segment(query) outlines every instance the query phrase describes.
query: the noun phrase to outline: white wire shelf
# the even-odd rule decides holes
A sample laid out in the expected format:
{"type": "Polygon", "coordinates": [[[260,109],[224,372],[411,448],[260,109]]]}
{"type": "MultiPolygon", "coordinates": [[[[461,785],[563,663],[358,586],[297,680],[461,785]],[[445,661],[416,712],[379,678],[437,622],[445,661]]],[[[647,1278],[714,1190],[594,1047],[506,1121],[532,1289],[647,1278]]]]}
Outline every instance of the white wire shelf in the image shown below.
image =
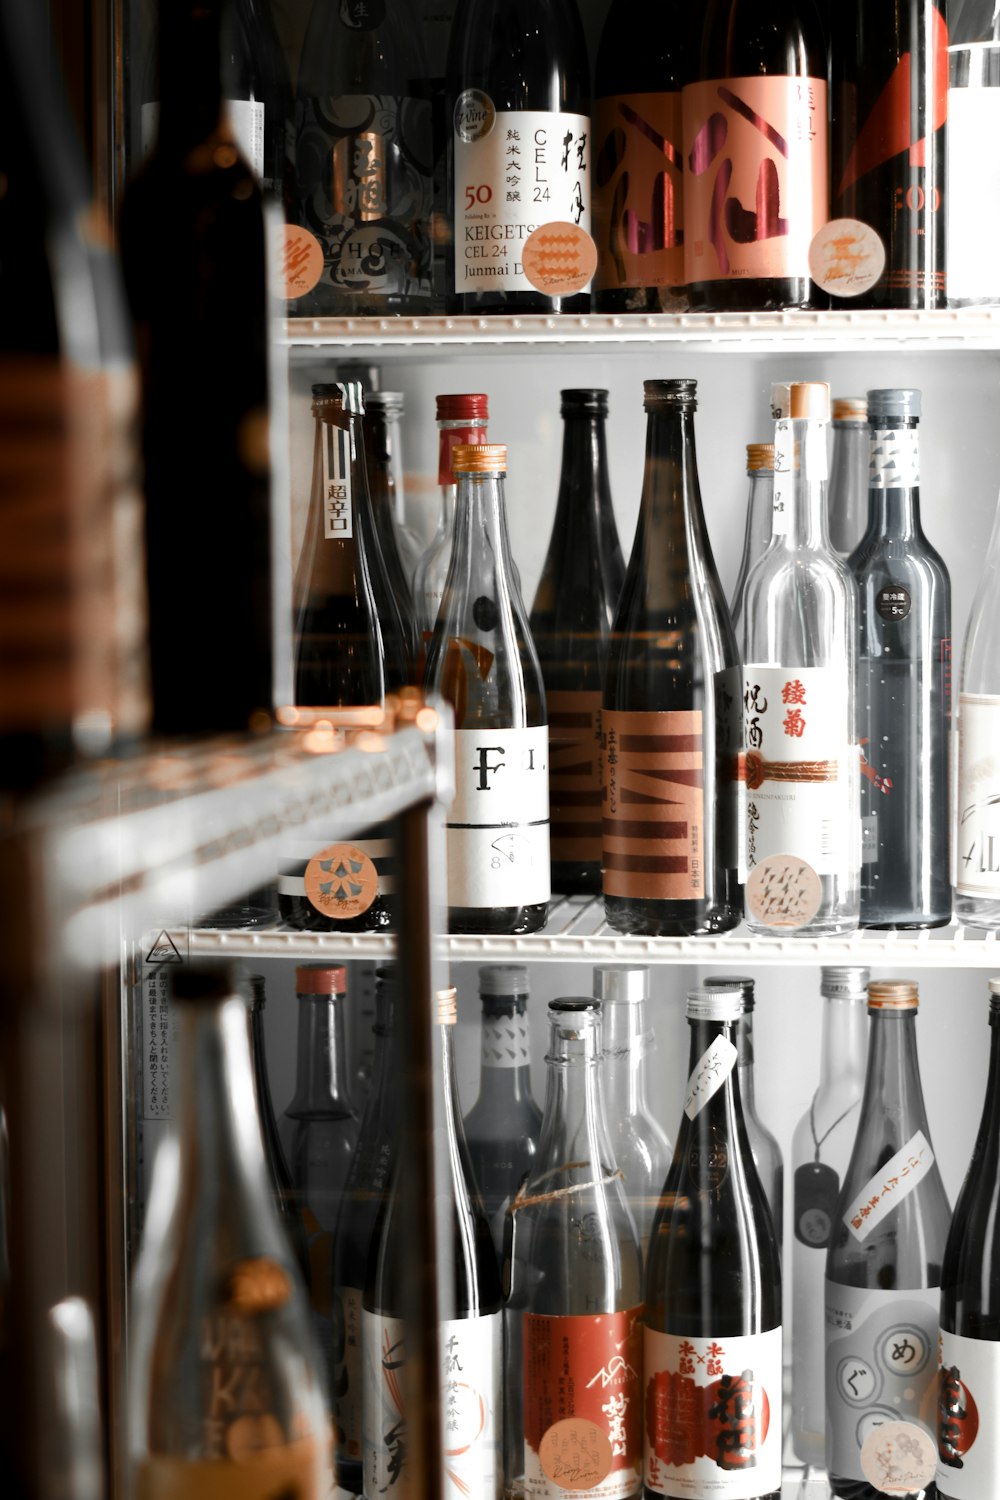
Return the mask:
{"type": "MultiPolygon", "coordinates": [[[[565,898],[554,901],[544,930],[523,936],[451,936],[442,939],[442,950],[452,962],[475,961],[579,962],[614,961],[680,965],[807,966],[838,964],[896,968],[905,964],[915,969],[995,969],[1000,973],[1000,943],[993,932],[953,926],[915,932],[862,931],[840,938],[757,937],[742,927],[718,937],[669,938],[619,935],[606,924],[600,899],[565,898]]],[[[335,954],[341,958],[378,960],[394,953],[394,938],[384,933],[342,934],[298,932],[277,926],[252,929],[193,928],[169,933],[174,944],[193,955],[229,954],[235,957],[284,957],[307,960],[335,954]]]]}
{"type": "Polygon", "coordinates": [[[805,351],[940,350],[1000,350],[1000,308],[962,308],[929,312],[857,310],[734,313],[445,316],[399,317],[291,318],[285,321],[284,338],[294,353],[335,346],[359,352],[387,350],[428,359],[438,351],[451,356],[465,348],[523,351],[525,345],[538,353],[588,345],[622,349],[653,344],[676,344],[710,351],[737,346],[755,352],[805,351]]]}

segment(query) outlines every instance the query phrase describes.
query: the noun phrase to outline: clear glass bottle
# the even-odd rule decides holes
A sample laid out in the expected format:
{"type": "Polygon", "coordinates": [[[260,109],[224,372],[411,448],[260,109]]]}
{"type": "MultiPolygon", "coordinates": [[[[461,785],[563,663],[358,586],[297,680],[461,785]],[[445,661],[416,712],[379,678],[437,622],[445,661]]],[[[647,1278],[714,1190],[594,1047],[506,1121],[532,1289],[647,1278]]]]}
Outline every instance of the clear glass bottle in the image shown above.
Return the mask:
{"type": "Polygon", "coordinates": [[[857,1132],[858,1116],[864,1085],[867,1050],[867,968],[825,967],[820,970],[823,1007],[820,1078],[809,1109],[795,1127],[792,1151],[793,1177],[791,1259],[792,1293],[792,1335],[791,1434],[795,1455],[805,1464],[821,1467],[825,1460],[824,1286],[826,1254],[835,1221],[836,1205],[857,1132]]]}
{"type": "Polygon", "coordinates": [[[602,862],[605,915],[620,932],[671,935],[727,931],[740,921],[740,892],[737,871],[738,802],[737,789],[741,680],[734,633],[716,571],[701,504],[694,435],[697,383],[692,380],[644,381],[647,433],[643,487],[636,533],[611,636],[602,721],[605,805],[602,862]]]}
{"type": "Polygon", "coordinates": [[[782,1152],[776,1137],[764,1124],[757,1113],[754,1061],[753,1018],[755,1006],[755,981],[747,976],[709,976],[704,981],[705,989],[738,988],[742,996],[743,1010],[734,1032],[738,1055],[736,1066],[738,1071],[742,1109],[752,1156],[766,1194],[780,1254],[783,1248],[784,1202],[784,1165],[782,1152]]]}
{"type": "Polygon", "coordinates": [[[347,1175],[333,1239],[331,1272],[335,1367],[331,1397],[336,1436],[338,1486],[357,1495],[363,1488],[362,1439],[362,1402],[363,1380],[361,1318],[369,1252],[380,1207],[395,1168],[398,1145],[398,1096],[394,1035],[398,990],[394,965],[376,969],[373,1075],[347,1175]]]}
{"type": "MultiPolygon", "coordinates": [[[[504,1388],[502,1369],[503,1336],[500,1275],[488,1225],[474,1188],[461,1119],[454,1060],[453,1034],[457,1013],[456,989],[450,988],[437,993],[436,1121],[446,1141],[447,1174],[435,1183],[437,1223],[448,1225],[437,1255],[452,1275],[438,1278],[442,1441],[445,1474],[442,1500],[466,1500],[470,1496],[499,1500],[502,1492],[502,1447],[504,1388]]],[[[414,1273],[412,1216],[403,1210],[398,1164],[389,1188],[383,1196],[369,1252],[362,1313],[364,1494],[371,1498],[402,1482],[406,1493],[406,1389],[413,1372],[406,1367],[407,1312],[411,1304],[414,1273]]]]}
{"type": "Polygon", "coordinates": [[[498,1255],[503,1253],[506,1212],[537,1153],[542,1114],[531,1093],[529,1029],[526,1011],[529,994],[528,968],[520,965],[483,965],[479,971],[479,992],[482,1006],[480,1091],[476,1102],[465,1116],[464,1127],[474,1178],[486,1210],[498,1255]]]}
{"type": "Polygon", "coordinates": [[[260,1500],[283,1490],[309,1500],[326,1500],[334,1485],[323,1377],[310,1326],[306,1296],[269,1189],[254,1094],[247,1007],[227,970],[189,962],[172,973],[178,1016],[177,1117],[156,1158],[131,1301],[129,1392],[130,1493],[140,1500],[175,1500],[198,1495],[225,1494],[260,1500]]]}
{"type": "Polygon", "coordinates": [[[583,1490],[595,1500],[630,1500],[641,1489],[642,1403],[641,1256],[621,1174],[616,1170],[602,1103],[600,1005],[591,999],[558,999],[548,1006],[550,1037],[542,1131],[537,1160],[514,1204],[506,1311],[507,1353],[506,1494],[544,1500],[562,1500],[567,1491],[583,1490]]]}
{"type": "Polygon", "coordinates": [[[848,562],[857,586],[857,738],[861,753],[862,855],[860,925],[883,928],[941,927],[951,920],[952,897],[949,873],[949,738],[951,703],[951,591],[947,567],[923,533],[920,515],[919,390],[887,389],[868,391],[870,439],[869,520],[863,538],[848,562]]]}
{"type": "Polygon", "coordinates": [[[327,1364],[331,1389],[336,1368],[335,1333],[331,1303],[331,1265],[333,1236],[358,1132],[358,1120],[347,1089],[344,1017],[347,972],[341,966],[307,965],[296,968],[295,979],[298,1010],[296,1089],[279,1122],[278,1135],[293,1185],[295,1202],[305,1230],[309,1267],[308,1281],[315,1331],[327,1364]]]}
{"type": "Polygon", "coordinates": [[[483,393],[437,395],[436,414],[439,439],[438,482],[440,489],[440,513],[436,531],[415,569],[413,590],[419,625],[426,641],[434,630],[450,565],[455,525],[456,483],[452,468],[452,455],[455,447],[487,441],[488,397],[483,393]]]}
{"type": "Polygon", "coordinates": [[[610,634],[625,573],[611,498],[605,431],[609,392],[600,389],[562,390],[560,411],[565,424],[559,490],[552,533],[529,620],[545,683],[550,729],[550,773],[549,782],[553,890],[562,894],[598,894],[601,887],[601,708],[610,634]]]}
{"type": "Polygon", "coordinates": [[[365,394],[366,412],[364,426],[365,454],[373,517],[384,564],[406,639],[410,661],[416,665],[420,654],[420,635],[416,619],[410,580],[413,565],[409,560],[415,545],[402,525],[402,469],[400,428],[404,402],[403,394],[397,392],[379,391],[365,394]]]}
{"type": "Polygon", "coordinates": [[[997,195],[989,185],[997,183],[1000,161],[997,145],[1000,134],[1000,12],[994,0],[964,0],[947,6],[949,74],[945,142],[947,291],[949,306],[996,305],[1000,300],[1000,273],[990,247],[996,243],[1000,230],[997,195]]]}
{"type": "Polygon", "coordinates": [[[956,745],[952,761],[957,768],[957,801],[952,846],[955,917],[964,925],[996,930],[1000,927],[1000,773],[995,750],[1000,740],[1000,508],[998,504],[983,571],[968,617],[962,659],[956,745]]]}
{"type": "Polygon", "coordinates": [[[995,1270],[1000,1261],[998,1230],[1000,1203],[1000,979],[989,980],[991,1041],[987,1091],[972,1159],[958,1198],[945,1253],[941,1305],[941,1381],[938,1405],[937,1500],[974,1500],[997,1493],[1000,1482],[1000,1288],[995,1270]]]}
{"type": "Polygon", "coordinates": [[[843,1500],[876,1500],[886,1492],[931,1500],[936,1463],[936,1398],[938,1334],[943,1258],[952,1216],[929,1135],[916,1047],[917,985],[909,980],[888,980],[869,983],[870,1038],[865,1086],[855,1144],[837,1204],[826,1264],[826,1461],[832,1492],[843,1500]],[[909,1477],[904,1489],[900,1470],[909,1477]]]}
{"type": "Polygon", "coordinates": [[[593,971],[592,988],[601,1008],[603,1048],[602,1079],[606,1120],[615,1164],[623,1174],[627,1199],[631,1208],[645,1265],[651,1227],[672,1155],[672,1147],[662,1127],[651,1112],[646,1095],[646,1061],[656,1043],[649,1021],[650,971],[646,966],[596,965],[593,971]]]}
{"type": "Polygon", "coordinates": [[[743,995],[732,987],[705,988],[689,992],[690,1062],[686,1101],[674,1156],[652,1232],[645,1288],[645,1409],[650,1415],[645,1434],[645,1492],[648,1500],[656,1496],[717,1494],[779,1500],[781,1487],[782,1415],[782,1285],[779,1247],[764,1189],[754,1164],[742,1108],[736,1030],[743,1013],[743,995]]]}
{"type": "Polygon", "coordinates": [[[749,481],[749,491],[743,551],[729,606],[734,628],[739,634],[746,580],[752,566],[765,551],[771,539],[773,503],[773,472],[774,448],[772,443],[747,444],[747,474],[749,481]]]}
{"type": "Polygon", "coordinates": [[[504,488],[507,448],[501,444],[462,445],[453,451],[453,465],[458,484],[456,533],[445,593],[427,658],[425,687],[447,699],[455,713],[456,795],[447,813],[449,929],[457,933],[521,933],[537,930],[545,921],[550,893],[548,794],[548,723],[542,676],[510,556],[504,488]]]}
{"type": "Polygon", "coordinates": [[[832,443],[828,497],[828,519],[830,543],[834,550],[845,559],[852,553],[864,534],[868,524],[868,496],[870,453],[867,399],[841,396],[832,400],[832,443]]]}
{"type": "Polygon", "coordinates": [[[854,586],[849,571],[828,545],[826,496],[829,388],[819,383],[793,383],[789,388],[789,416],[776,420],[774,506],[771,547],[752,569],[746,584],[743,638],[744,690],[746,921],[752,933],[780,931],[808,936],[852,931],[858,925],[860,852],[859,799],[854,704],[856,625],[854,586]]]}
{"type": "Polygon", "coordinates": [[[264,975],[251,973],[245,981],[250,994],[250,1040],[256,1100],[268,1176],[280,1221],[304,1275],[308,1276],[308,1253],[303,1223],[298,1208],[293,1181],[285,1159],[279,1136],[269,1084],[264,1031],[264,1013],[266,1005],[266,989],[264,975]]]}
{"type": "Polygon", "coordinates": [[[421,31],[409,0],[337,0],[313,0],[298,69],[295,111],[298,223],[316,238],[324,266],[318,280],[291,305],[294,316],[346,316],[428,312],[432,294],[432,211],[434,150],[431,101],[416,83],[426,77],[421,31]]]}

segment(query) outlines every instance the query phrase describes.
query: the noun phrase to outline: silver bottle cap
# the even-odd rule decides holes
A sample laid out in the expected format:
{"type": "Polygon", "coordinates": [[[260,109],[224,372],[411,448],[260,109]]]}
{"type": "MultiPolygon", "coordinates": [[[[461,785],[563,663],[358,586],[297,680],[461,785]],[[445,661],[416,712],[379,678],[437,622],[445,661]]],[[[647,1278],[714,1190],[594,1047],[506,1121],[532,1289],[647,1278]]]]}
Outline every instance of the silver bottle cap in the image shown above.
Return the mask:
{"type": "Polygon", "coordinates": [[[706,986],[687,992],[687,1019],[715,1021],[736,1021],[744,1014],[743,992],[730,986],[711,989],[706,986]]]}
{"type": "Polygon", "coordinates": [[[607,1005],[629,1005],[648,1001],[650,992],[650,976],[648,967],[636,965],[609,965],[594,965],[592,980],[594,997],[607,1005]]]}
{"type": "Polygon", "coordinates": [[[867,394],[869,424],[877,426],[883,423],[885,419],[919,419],[921,414],[921,390],[906,388],[871,389],[867,394]]]}
{"type": "Polygon", "coordinates": [[[841,966],[823,966],[821,970],[821,995],[825,998],[848,998],[867,999],[867,988],[870,978],[870,969],[863,967],[841,966]]]}
{"type": "Polygon", "coordinates": [[[754,993],[755,989],[755,980],[747,976],[731,975],[714,975],[706,978],[703,982],[705,990],[730,989],[739,991],[742,999],[742,1010],[744,1014],[752,1013],[755,1005],[754,993]]]}

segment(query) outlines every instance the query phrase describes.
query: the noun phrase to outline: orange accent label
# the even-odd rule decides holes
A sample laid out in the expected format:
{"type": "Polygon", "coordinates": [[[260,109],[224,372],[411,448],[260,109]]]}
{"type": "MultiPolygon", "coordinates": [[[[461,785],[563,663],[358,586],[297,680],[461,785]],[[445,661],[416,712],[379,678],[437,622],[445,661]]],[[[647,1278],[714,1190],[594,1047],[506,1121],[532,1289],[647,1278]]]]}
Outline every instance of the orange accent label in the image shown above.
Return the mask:
{"type": "Polygon", "coordinates": [[[771,76],[719,80],[691,85],[683,90],[683,129],[686,153],[684,213],[685,278],[688,282],[809,276],[809,246],[828,216],[827,87],[824,79],[771,76]]]}
{"type": "Polygon", "coordinates": [[[283,294],[289,300],[293,300],[313,290],[322,275],[324,264],[323,251],[319,241],[309,230],[297,225],[285,224],[282,262],[283,294]]]}
{"type": "Polygon", "coordinates": [[[524,1495],[540,1500],[562,1500],[566,1493],[585,1490],[597,1500],[622,1500],[635,1493],[641,1481],[642,1421],[642,1308],[607,1314],[566,1316],[525,1315],[524,1324],[524,1495]]]}
{"type": "Polygon", "coordinates": [[[606,710],[603,715],[604,739],[603,790],[603,890],[608,895],[657,900],[702,899],[705,888],[704,732],[702,711],[668,712],[621,712],[606,710]]]}
{"type": "Polygon", "coordinates": [[[599,862],[601,858],[601,733],[602,693],[554,690],[547,692],[549,715],[549,776],[551,857],[554,862],[599,862]]]}
{"type": "Polygon", "coordinates": [[[577,224],[565,221],[544,224],[532,231],[524,242],[521,265],[522,272],[532,286],[549,296],[569,296],[581,291],[589,284],[594,274],[598,257],[597,248],[590,234],[577,224]]]}
{"type": "Polygon", "coordinates": [[[593,209],[598,256],[595,285],[604,290],[631,287],[676,286],[684,283],[682,106],[680,93],[661,92],[609,97],[596,102],[594,120],[596,148],[594,174],[593,209]]]}
{"type": "Polygon", "coordinates": [[[311,904],[324,915],[347,921],[369,910],[379,893],[379,879],[375,865],[363,848],[347,844],[335,844],[322,850],[309,860],[305,873],[305,893],[311,904]]]}

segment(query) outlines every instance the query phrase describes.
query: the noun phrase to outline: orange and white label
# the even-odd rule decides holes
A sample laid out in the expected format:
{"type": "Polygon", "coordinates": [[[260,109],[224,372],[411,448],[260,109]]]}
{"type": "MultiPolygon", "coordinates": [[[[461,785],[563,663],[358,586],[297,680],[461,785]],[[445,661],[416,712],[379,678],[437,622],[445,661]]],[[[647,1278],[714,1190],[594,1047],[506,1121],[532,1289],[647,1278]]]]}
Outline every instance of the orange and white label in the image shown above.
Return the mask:
{"type": "Polygon", "coordinates": [[[594,119],[595,142],[593,208],[598,261],[595,285],[602,289],[679,286],[684,283],[682,106],[680,93],[660,92],[609,97],[596,101],[594,119]]]}
{"type": "Polygon", "coordinates": [[[597,248],[588,232],[571,222],[556,222],[538,227],[530,233],[523,246],[522,265],[524,275],[535,288],[551,296],[571,296],[581,291],[591,282],[597,263],[597,248]]]}
{"type": "Polygon", "coordinates": [[[339,920],[347,920],[359,916],[369,909],[379,893],[379,879],[375,864],[362,847],[345,844],[334,844],[314,855],[308,862],[305,873],[305,895],[312,905],[326,916],[339,920]]]}
{"type": "Polygon", "coordinates": [[[547,693],[549,716],[549,781],[551,856],[554,863],[598,863],[601,858],[601,738],[602,694],[598,691],[589,692],[552,690],[547,693]]]}
{"type": "Polygon", "coordinates": [[[595,1500],[627,1500],[641,1485],[642,1415],[642,1308],[607,1314],[566,1316],[524,1315],[524,1492],[528,1500],[564,1500],[585,1494],[595,1500]]]}
{"type": "Polygon", "coordinates": [[[810,275],[820,289],[841,298],[854,298],[867,292],[879,281],[885,268],[886,254],[882,238],[872,227],[857,219],[839,218],[826,223],[812,241],[809,254],[810,275]]]}
{"type": "Polygon", "coordinates": [[[683,90],[682,102],[686,165],[684,208],[685,279],[689,282],[809,276],[809,246],[828,217],[827,86],[823,79],[769,76],[716,80],[690,85],[683,90]]]}
{"type": "Polygon", "coordinates": [[[322,275],[324,264],[323,251],[319,241],[309,230],[297,225],[285,224],[282,263],[283,284],[282,293],[289,300],[293,300],[313,290],[322,275]]]}
{"type": "Polygon", "coordinates": [[[603,888],[606,895],[659,900],[702,899],[705,888],[704,730],[702,712],[623,712],[607,710],[603,714],[604,735],[603,888]]]}

